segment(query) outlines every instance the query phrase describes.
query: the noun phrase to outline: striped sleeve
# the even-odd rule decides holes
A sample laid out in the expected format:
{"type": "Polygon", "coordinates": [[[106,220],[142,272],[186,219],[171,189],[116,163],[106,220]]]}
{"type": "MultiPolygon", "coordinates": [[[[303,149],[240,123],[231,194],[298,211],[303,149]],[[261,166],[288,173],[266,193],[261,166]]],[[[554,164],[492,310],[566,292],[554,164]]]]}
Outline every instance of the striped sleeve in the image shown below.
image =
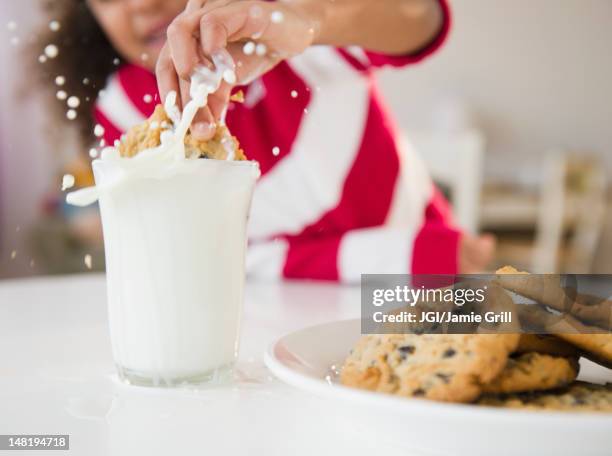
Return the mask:
{"type": "MultiPolygon", "coordinates": [[[[352,230],[337,236],[285,239],[279,239],[250,245],[247,256],[247,272],[250,277],[269,280],[282,279],[302,279],[332,281],[337,281],[347,284],[358,284],[362,274],[423,274],[427,273],[446,274],[457,274],[457,255],[460,232],[444,220],[435,218],[426,219],[423,226],[413,231],[385,226],[352,230]]],[[[434,213],[438,210],[436,202],[431,202],[428,211],[434,213]]]]}

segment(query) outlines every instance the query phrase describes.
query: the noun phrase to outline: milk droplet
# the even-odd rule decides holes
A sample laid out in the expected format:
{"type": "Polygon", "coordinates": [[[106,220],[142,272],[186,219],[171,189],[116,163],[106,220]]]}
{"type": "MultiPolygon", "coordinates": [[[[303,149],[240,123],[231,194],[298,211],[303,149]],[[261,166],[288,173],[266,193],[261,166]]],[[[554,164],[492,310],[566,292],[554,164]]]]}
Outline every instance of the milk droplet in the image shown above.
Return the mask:
{"type": "Polygon", "coordinates": [[[60,75],[55,78],[55,84],[59,86],[63,86],[64,85],[66,81],[65,77],[60,75]]]}
{"type": "Polygon", "coordinates": [[[77,112],[73,109],[71,109],[67,111],[66,116],[69,120],[73,120],[76,119],[77,115],[77,112]]]}
{"type": "Polygon", "coordinates": [[[296,98],[298,97],[298,92],[296,90],[292,90],[291,93],[291,97],[295,99],[296,98]]]}
{"type": "Polygon", "coordinates": [[[84,78],[82,82],[83,82],[84,85],[89,85],[90,81],[90,79],[88,78],[84,78]]]}
{"type": "Polygon", "coordinates": [[[254,42],[250,41],[249,41],[244,45],[243,49],[243,53],[246,55],[251,55],[255,52],[256,48],[256,44],[254,42]]]}
{"type": "Polygon", "coordinates": [[[271,22],[276,24],[281,23],[284,19],[284,14],[280,11],[274,11],[271,15],[271,22]]]}
{"type": "Polygon", "coordinates": [[[62,100],[66,100],[67,97],[67,93],[64,91],[63,90],[59,90],[56,94],[57,99],[62,100]]]}
{"type": "Polygon", "coordinates": [[[71,188],[75,185],[75,177],[71,174],[65,174],[62,179],[62,185],[61,190],[64,191],[71,188]]]}
{"type": "Polygon", "coordinates": [[[52,44],[50,44],[45,47],[44,52],[47,57],[52,59],[55,58],[59,54],[59,50],[56,45],[52,44]]]}
{"type": "Polygon", "coordinates": [[[17,251],[15,250],[14,249],[11,253],[11,260],[14,260],[15,259],[17,255],[17,251]]]}
{"type": "Polygon", "coordinates": [[[274,156],[278,156],[280,153],[280,148],[275,146],[274,148],[273,146],[272,152],[274,156]]]}
{"type": "Polygon", "coordinates": [[[45,55],[41,55],[38,57],[38,61],[41,63],[45,63],[47,61],[47,57],[45,55]]]}
{"type": "Polygon", "coordinates": [[[151,103],[153,99],[153,97],[149,94],[145,94],[143,98],[143,101],[146,103],[151,103]]]}
{"type": "Polygon", "coordinates": [[[120,63],[120,59],[118,58],[114,58],[113,60],[113,64],[116,66],[118,66],[120,63]]]}
{"type": "Polygon", "coordinates": [[[11,45],[16,46],[20,43],[20,42],[19,38],[15,36],[16,37],[12,37],[10,40],[11,45]]]}
{"type": "Polygon", "coordinates": [[[89,155],[93,160],[93,158],[97,158],[98,153],[97,149],[93,148],[92,147],[89,151],[89,155]]]}
{"type": "Polygon", "coordinates": [[[104,147],[106,146],[106,141],[103,139],[101,139],[99,145],[99,146],[103,148],[104,147]]]}
{"type": "Polygon", "coordinates": [[[264,56],[267,52],[267,46],[264,44],[262,43],[258,43],[260,44],[257,44],[255,52],[256,52],[256,55],[260,56],[264,56]]]}
{"type": "Polygon", "coordinates": [[[149,59],[149,55],[147,53],[143,53],[142,55],[141,53],[141,60],[144,61],[148,61],[149,59]]]}
{"type": "Polygon", "coordinates": [[[60,30],[61,26],[60,22],[56,20],[52,20],[49,24],[49,26],[50,30],[55,32],[60,30]]]}
{"type": "Polygon", "coordinates": [[[7,29],[11,31],[13,31],[17,29],[17,23],[14,21],[9,21],[7,24],[7,29]]]}
{"type": "Polygon", "coordinates": [[[84,257],[84,262],[85,266],[89,269],[92,269],[92,257],[90,254],[86,254],[84,257]]]}
{"type": "Polygon", "coordinates": [[[71,108],[78,108],[80,104],[80,100],[79,98],[75,96],[71,96],[67,101],[67,105],[71,108]]]}
{"type": "Polygon", "coordinates": [[[96,124],[94,128],[94,135],[97,137],[101,137],[104,135],[105,131],[104,127],[102,125],[98,124],[96,124]]]}
{"type": "Polygon", "coordinates": [[[236,75],[234,71],[230,69],[228,69],[223,72],[223,80],[227,83],[233,86],[236,82],[236,75]]]}

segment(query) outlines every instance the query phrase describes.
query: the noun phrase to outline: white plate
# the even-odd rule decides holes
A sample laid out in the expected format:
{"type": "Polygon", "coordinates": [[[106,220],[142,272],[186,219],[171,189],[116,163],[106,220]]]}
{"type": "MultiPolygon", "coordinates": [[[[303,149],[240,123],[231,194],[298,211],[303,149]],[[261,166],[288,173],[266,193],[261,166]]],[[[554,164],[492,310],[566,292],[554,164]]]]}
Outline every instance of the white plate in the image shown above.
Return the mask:
{"type": "MultiPolygon", "coordinates": [[[[335,366],[340,366],[351,348],[360,336],[360,320],[349,320],[311,327],[286,335],[271,345],[265,355],[265,364],[279,379],[293,386],[331,400],[344,411],[343,417],[337,420],[339,432],[344,427],[383,444],[397,446],[435,455],[528,455],[535,454],[576,455],[612,455],[612,415],[557,412],[541,412],[514,410],[459,404],[449,404],[417,399],[402,398],[345,387],[339,384],[334,374],[335,366]]],[[[612,381],[612,372],[583,359],[580,379],[590,381],[612,381]]]]}

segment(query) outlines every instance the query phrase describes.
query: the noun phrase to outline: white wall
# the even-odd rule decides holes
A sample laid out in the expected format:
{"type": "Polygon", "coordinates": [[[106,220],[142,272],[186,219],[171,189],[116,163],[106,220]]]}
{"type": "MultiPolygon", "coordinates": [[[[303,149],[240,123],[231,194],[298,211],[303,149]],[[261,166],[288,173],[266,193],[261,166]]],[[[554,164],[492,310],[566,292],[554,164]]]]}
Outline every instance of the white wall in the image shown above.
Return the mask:
{"type": "MultiPolygon", "coordinates": [[[[591,151],[607,162],[608,169],[612,170],[612,0],[451,0],[455,22],[450,40],[442,52],[421,66],[382,74],[381,81],[384,92],[402,127],[427,128],[432,125],[432,113],[448,99],[462,98],[471,104],[489,142],[487,166],[489,177],[506,175],[530,157],[556,147],[591,151]]],[[[536,176],[537,168],[527,166],[519,172],[536,176]]]]}

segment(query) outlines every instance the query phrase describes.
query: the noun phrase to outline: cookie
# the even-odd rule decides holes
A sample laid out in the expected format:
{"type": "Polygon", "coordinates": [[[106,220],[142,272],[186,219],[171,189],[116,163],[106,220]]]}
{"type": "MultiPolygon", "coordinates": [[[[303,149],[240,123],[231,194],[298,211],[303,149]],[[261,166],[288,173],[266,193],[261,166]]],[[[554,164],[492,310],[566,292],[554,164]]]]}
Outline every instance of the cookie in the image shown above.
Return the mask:
{"type": "Polygon", "coordinates": [[[584,356],[596,362],[612,368],[612,334],[601,334],[601,329],[586,325],[579,321],[568,315],[554,315],[541,306],[537,305],[528,305],[526,306],[518,306],[519,317],[522,323],[533,328],[538,328],[543,332],[553,334],[560,339],[577,347],[584,356]]]}
{"type": "Polygon", "coordinates": [[[562,286],[561,276],[557,274],[532,275],[507,266],[496,271],[498,275],[496,282],[505,288],[556,310],[569,313],[578,319],[590,325],[595,325],[609,330],[612,326],[612,300],[577,292],[572,289],[567,289],[562,286]]]}
{"type": "MultiPolygon", "coordinates": [[[[119,152],[122,157],[132,157],[145,150],[157,147],[161,144],[161,134],[172,126],[172,122],[162,105],[157,105],[151,117],[141,124],[130,129],[120,142],[119,147],[119,152]]],[[[236,152],[234,160],[242,161],[247,159],[236,138],[230,135],[226,126],[218,125],[214,137],[207,141],[197,140],[189,132],[185,138],[186,153],[187,157],[194,157],[225,160],[228,154],[225,142],[230,142],[229,147],[236,152]]]]}
{"type": "Polygon", "coordinates": [[[516,349],[519,336],[514,334],[427,334],[421,335],[406,334],[402,335],[367,335],[361,339],[345,362],[341,375],[341,380],[344,385],[408,397],[418,397],[441,401],[458,402],[471,402],[481,394],[483,384],[491,382],[505,367],[510,353],[516,349]]]}
{"type": "Polygon", "coordinates": [[[563,387],[575,380],[578,374],[579,366],[576,358],[556,357],[538,353],[527,353],[518,356],[509,358],[507,364],[500,374],[491,382],[483,385],[483,393],[511,393],[531,391],[546,390],[563,387]]]}
{"type": "Polygon", "coordinates": [[[521,334],[515,354],[521,354],[533,352],[552,355],[555,356],[563,356],[570,357],[579,355],[579,350],[574,346],[552,335],[528,334],[521,334]]]}
{"type": "Polygon", "coordinates": [[[605,412],[612,413],[612,384],[600,385],[581,382],[576,382],[561,390],[514,394],[500,396],[488,395],[484,396],[477,402],[479,405],[547,411],[548,410],[578,412],[605,412]]]}

